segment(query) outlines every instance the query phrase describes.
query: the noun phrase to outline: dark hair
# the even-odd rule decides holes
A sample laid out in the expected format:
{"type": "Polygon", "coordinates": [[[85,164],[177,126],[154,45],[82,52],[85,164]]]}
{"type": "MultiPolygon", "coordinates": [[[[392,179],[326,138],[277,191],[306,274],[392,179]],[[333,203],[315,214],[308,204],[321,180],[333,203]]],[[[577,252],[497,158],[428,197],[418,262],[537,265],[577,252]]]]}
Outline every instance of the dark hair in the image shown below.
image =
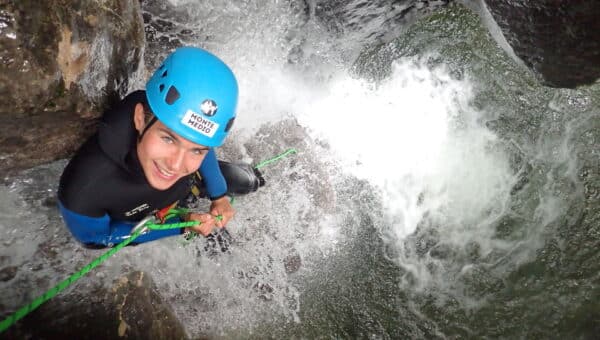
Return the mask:
{"type": "Polygon", "coordinates": [[[146,132],[157,120],[157,118],[147,104],[148,103],[142,103],[144,112],[144,122],[147,122],[144,127],[143,131],[140,134],[138,140],[142,140],[141,139],[146,132]]]}

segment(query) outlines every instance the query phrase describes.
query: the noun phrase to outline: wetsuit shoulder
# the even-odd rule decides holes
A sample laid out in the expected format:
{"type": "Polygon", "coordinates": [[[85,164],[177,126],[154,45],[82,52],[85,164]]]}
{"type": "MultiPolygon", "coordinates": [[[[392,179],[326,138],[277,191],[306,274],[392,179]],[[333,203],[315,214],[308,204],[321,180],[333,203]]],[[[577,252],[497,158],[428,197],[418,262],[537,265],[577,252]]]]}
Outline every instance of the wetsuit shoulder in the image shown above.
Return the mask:
{"type": "Polygon", "coordinates": [[[122,170],[103,153],[98,143],[96,134],[87,141],[82,146],[68,164],[61,175],[58,192],[58,198],[65,207],[77,213],[92,217],[100,217],[106,214],[106,207],[102,202],[111,199],[110,191],[106,190],[110,187],[115,187],[109,184],[114,181],[115,176],[119,178],[122,170]]]}

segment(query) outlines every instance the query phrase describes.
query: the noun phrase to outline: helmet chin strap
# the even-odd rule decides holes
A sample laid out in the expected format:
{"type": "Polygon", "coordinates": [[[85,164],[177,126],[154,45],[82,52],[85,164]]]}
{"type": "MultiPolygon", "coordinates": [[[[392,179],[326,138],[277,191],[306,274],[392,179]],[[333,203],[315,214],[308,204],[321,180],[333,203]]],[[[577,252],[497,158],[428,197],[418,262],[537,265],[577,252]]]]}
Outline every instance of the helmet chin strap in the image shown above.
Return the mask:
{"type": "Polygon", "coordinates": [[[152,115],[152,117],[149,121],[144,127],[143,131],[140,134],[138,138],[138,142],[139,141],[141,140],[143,136],[152,125],[157,121],[157,117],[154,115],[152,115]]]}

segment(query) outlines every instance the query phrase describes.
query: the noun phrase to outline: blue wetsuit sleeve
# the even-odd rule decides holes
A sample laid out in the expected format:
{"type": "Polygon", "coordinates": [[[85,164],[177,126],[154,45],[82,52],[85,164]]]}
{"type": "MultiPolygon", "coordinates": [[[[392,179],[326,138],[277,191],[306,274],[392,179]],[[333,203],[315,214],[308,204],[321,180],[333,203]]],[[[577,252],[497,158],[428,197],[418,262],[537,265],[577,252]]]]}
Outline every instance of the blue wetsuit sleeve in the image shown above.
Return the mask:
{"type": "Polygon", "coordinates": [[[224,196],[227,192],[227,184],[225,179],[220,169],[217,157],[214,148],[211,148],[202,163],[199,170],[207,190],[208,197],[212,200],[217,199],[224,196]]]}
{"type": "MultiPolygon", "coordinates": [[[[59,208],[66,225],[76,239],[82,243],[88,245],[94,245],[113,246],[126,240],[135,224],[122,221],[111,220],[107,213],[101,217],[90,217],[76,213],[66,208],[59,201],[59,208]]],[[[181,228],[176,229],[158,230],[153,230],[140,235],[132,243],[142,243],[155,240],[166,237],[181,234],[181,228]]]]}

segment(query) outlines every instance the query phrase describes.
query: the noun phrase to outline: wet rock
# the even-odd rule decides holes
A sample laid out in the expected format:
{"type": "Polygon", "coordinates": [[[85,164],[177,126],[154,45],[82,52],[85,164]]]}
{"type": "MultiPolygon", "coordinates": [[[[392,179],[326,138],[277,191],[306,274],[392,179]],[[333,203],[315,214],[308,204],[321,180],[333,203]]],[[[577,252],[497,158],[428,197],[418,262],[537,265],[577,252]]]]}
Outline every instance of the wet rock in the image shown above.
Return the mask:
{"type": "Polygon", "coordinates": [[[47,241],[40,243],[36,252],[36,256],[41,256],[46,258],[50,260],[52,260],[56,259],[59,252],[59,250],[54,244],[51,240],[47,240],[47,241]]]}
{"type": "Polygon", "coordinates": [[[149,69],[153,69],[159,66],[162,61],[167,54],[178,47],[191,42],[197,41],[199,30],[190,29],[184,25],[192,21],[189,14],[186,10],[174,5],[167,1],[157,0],[141,0],[143,12],[143,20],[145,25],[146,49],[144,57],[145,63],[149,69]]]}
{"type": "Polygon", "coordinates": [[[598,20],[600,11],[600,2],[595,0],[579,1],[575,4],[568,0],[543,1],[535,0],[484,0],[486,7],[517,57],[521,59],[527,67],[531,69],[541,82],[550,86],[572,88],[580,85],[594,83],[600,76],[600,20],[598,20]]]}
{"type": "Polygon", "coordinates": [[[259,294],[257,297],[263,301],[271,301],[273,298],[273,294],[274,290],[270,284],[266,283],[257,282],[253,287],[259,294]]]}
{"type": "Polygon", "coordinates": [[[69,156],[94,129],[95,118],[112,99],[127,93],[131,77],[139,70],[144,44],[144,33],[139,2],[135,0],[87,1],[66,2],[57,0],[42,1],[22,0],[11,0],[0,3],[0,146],[0,171],[15,171],[69,156]]]}
{"type": "Polygon", "coordinates": [[[5,282],[10,280],[14,278],[16,275],[18,271],[18,267],[14,266],[11,266],[0,269],[0,281],[5,282]]]}
{"type": "Polygon", "coordinates": [[[375,1],[353,0],[319,0],[313,5],[316,18],[320,19],[331,32],[354,36],[360,39],[365,46],[375,43],[387,42],[397,37],[404,28],[420,18],[431,13],[440,7],[447,5],[451,0],[436,0],[389,1],[381,0],[375,1]]]}
{"type": "MultiPolygon", "coordinates": [[[[297,153],[293,153],[281,160],[270,165],[263,171],[268,182],[269,169],[280,167],[287,167],[291,171],[284,174],[293,182],[306,182],[305,187],[314,206],[330,211],[335,208],[335,193],[330,179],[330,175],[321,163],[319,158],[311,149],[310,141],[312,141],[305,128],[298,123],[296,119],[290,118],[279,122],[265,124],[260,128],[255,137],[243,145],[249,154],[256,159],[255,163],[281,153],[291,148],[296,149],[297,153]]],[[[233,140],[227,140],[221,150],[233,160],[242,158],[233,140]]]]}
{"type": "Polygon", "coordinates": [[[187,338],[183,327],[175,317],[168,304],[162,301],[158,290],[149,275],[143,272],[135,271],[116,280],[111,288],[97,287],[91,291],[83,291],[73,290],[53,298],[28,315],[10,328],[2,335],[12,339],[82,339],[86,338],[101,339],[183,339],[187,338]]]}
{"type": "Polygon", "coordinates": [[[118,315],[118,324],[117,333],[120,338],[140,339],[182,339],[186,338],[184,330],[182,326],[175,317],[169,306],[162,301],[158,290],[149,276],[143,272],[134,272],[129,275],[120,279],[111,289],[114,294],[113,299],[118,315]]]}
{"type": "Polygon", "coordinates": [[[429,253],[431,257],[437,259],[441,259],[441,260],[450,258],[455,255],[455,252],[450,245],[446,244],[438,244],[436,245],[430,249],[429,253]]]}
{"type": "MultiPolygon", "coordinates": [[[[600,11],[600,2],[593,0],[580,1],[575,5],[570,0],[543,1],[535,0],[463,0],[459,2],[475,10],[488,25],[490,31],[499,44],[521,64],[530,69],[540,82],[548,86],[572,88],[581,85],[593,83],[600,77],[600,21],[597,16],[600,11]]],[[[405,29],[418,20],[453,2],[445,0],[441,1],[415,0],[397,1],[371,1],[357,0],[347,1],[335,0],[333,1],[317,1],[311,5],[317,18],[333,35],[354,37],[353,41],[360,41],[364,46],[384,44],[405,34],[405,29]]],[[[461,78],[461,74],[456,74],[456,78],[461,78]]]]}
{"type": "Polygon", "coordinates": [[[285,257],[283,261],[285,270],[287,274],[292,274],[298,271],[300,268],[302,264],[301,258],[299,254],[295,253],[289,255],[285,257]]]}

